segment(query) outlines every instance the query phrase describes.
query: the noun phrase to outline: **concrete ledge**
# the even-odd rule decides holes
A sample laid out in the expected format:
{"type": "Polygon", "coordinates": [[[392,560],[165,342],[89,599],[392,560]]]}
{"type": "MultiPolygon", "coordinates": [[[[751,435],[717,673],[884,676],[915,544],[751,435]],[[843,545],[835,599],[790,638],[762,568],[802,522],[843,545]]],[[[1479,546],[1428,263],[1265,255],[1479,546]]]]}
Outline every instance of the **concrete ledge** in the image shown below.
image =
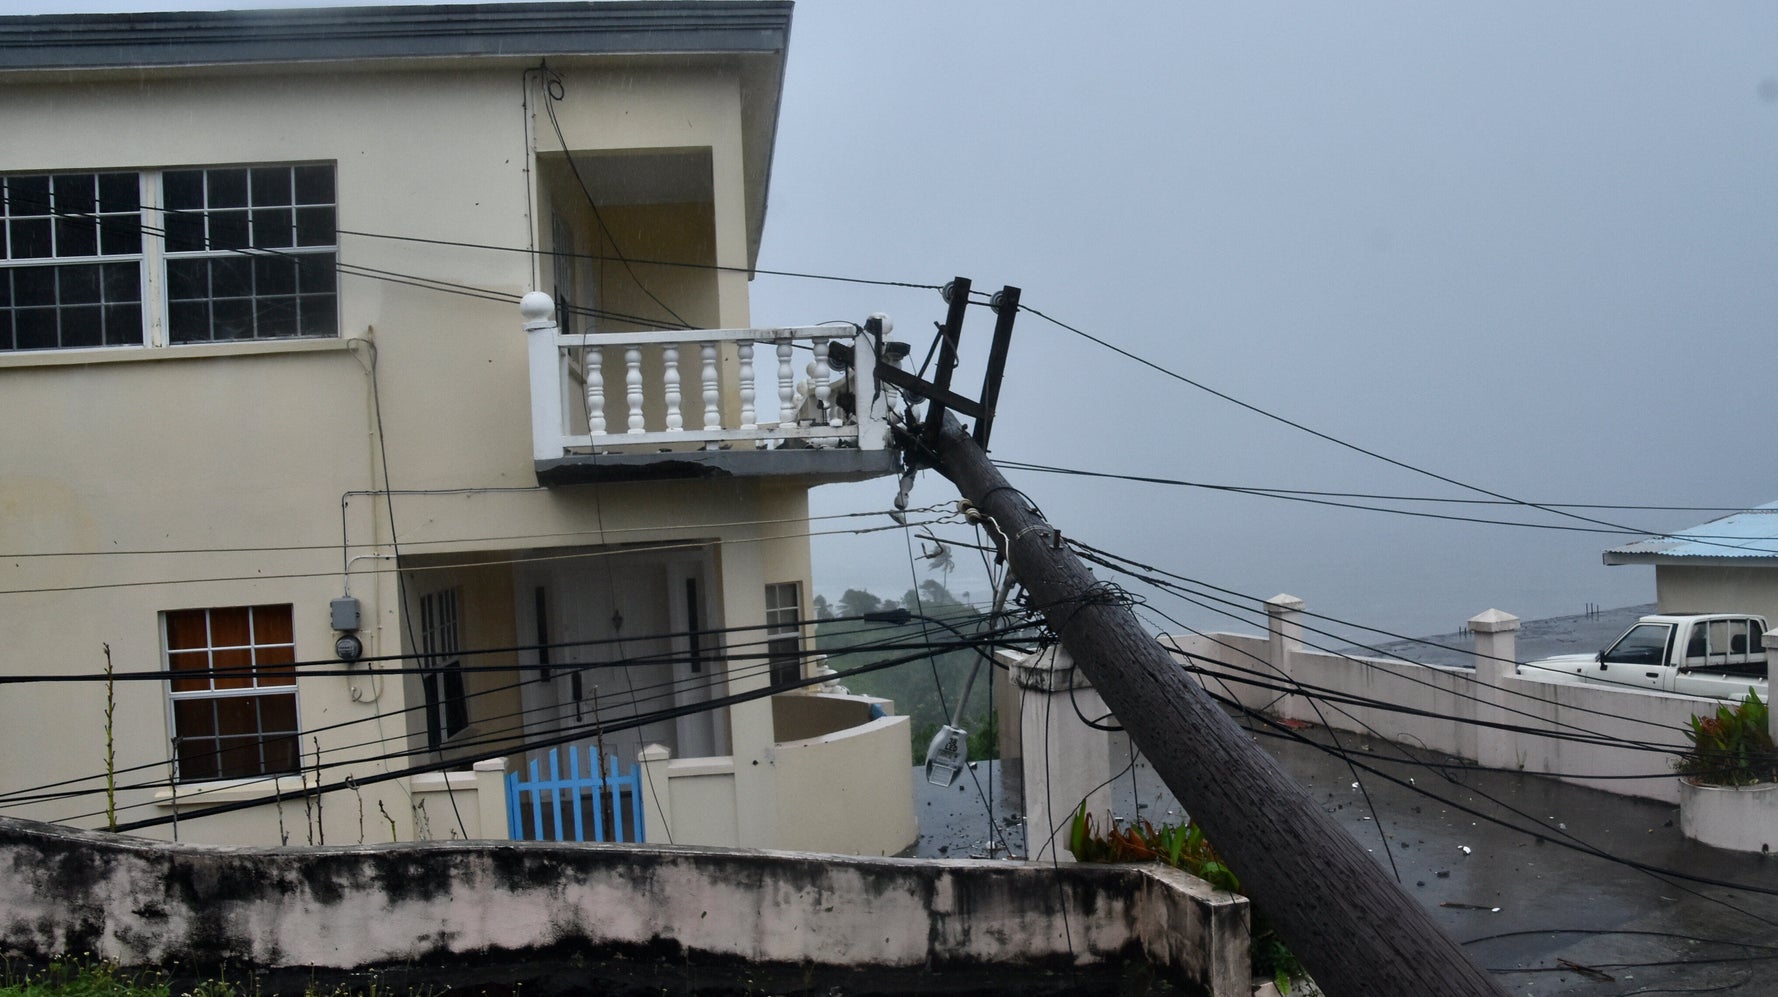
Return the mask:
{"type": "MultiPolygon", "coordinates": [[[[695,450],[647,453],[607,453],[578,455],[534,461],[539,484],[550,486],[629,481],[729,478],[780,477],[816,479],[826,482],[860,481],[895,473],[899,456],[892,450],[863,450],[853,447],[836,448],[781,448],[773,450],[736,449],[709,451],[695,450]]],[[[621,444],[621,434],[612,439],[621,444]]]]}
{"type": "Polygon", "coordinates": [[[1172,870],[1156,867],[865,859],[811,854],[674,847],[451,842],[311,849],[217,848],[169,844],[0,818],[0,937],[12,952],[30,959],[81,951],[129,965],[357,968],[554,950],[669,951],[678,956],[778,964],[884,968],[1093,967],[1144,957],[1164,976],[1217,997],[1249,997],[1247,901],[1172,870]]]}
{"type": "Polygon", "coordinates": [[[1687,838],[1719,848],[1740,851],[1768,853],[1778,844],[1778,783],[1766,783],[1735,787],[1696,784],[1688,779],[1678,779],[1682,832],[1687,838]]]}

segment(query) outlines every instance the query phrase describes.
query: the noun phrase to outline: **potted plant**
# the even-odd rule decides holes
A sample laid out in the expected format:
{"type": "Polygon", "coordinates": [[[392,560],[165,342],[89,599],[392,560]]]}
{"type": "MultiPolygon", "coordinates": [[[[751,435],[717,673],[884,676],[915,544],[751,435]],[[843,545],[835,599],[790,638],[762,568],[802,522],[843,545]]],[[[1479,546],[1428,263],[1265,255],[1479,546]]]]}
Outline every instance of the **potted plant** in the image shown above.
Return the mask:
{"type": "Polygon", "coordinates": [[[1692,716],[1686,736],[1690,745],[1674,764],[1682,777],[1680,786],[1681,826],[1686,837],[1726,849],[1768,852],[1778,843],[1778,752],[1771,735],[1768,707],[1751,688],[1746,697],[1737,703],[1720,705],[1713,714],[1692,716]]]}

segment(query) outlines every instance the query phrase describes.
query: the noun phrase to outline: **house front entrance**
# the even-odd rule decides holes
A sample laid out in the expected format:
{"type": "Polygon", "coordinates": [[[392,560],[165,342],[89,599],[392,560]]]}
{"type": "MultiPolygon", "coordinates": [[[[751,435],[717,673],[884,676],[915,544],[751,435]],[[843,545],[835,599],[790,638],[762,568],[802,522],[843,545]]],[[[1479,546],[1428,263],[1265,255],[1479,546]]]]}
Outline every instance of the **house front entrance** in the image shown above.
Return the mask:
{"type": "MultiPolygon", "coordinates": [[[[727,711],[698,709],[727,690],[721,640],[712,586],[713,558],[705,549],[667,553],[595,551],[533,561],[514,570],[515,621],[524,680],[521,689],[524,737],[528,745],[562,738],[583,753],[634,761],[643,744],[665,744],[677,758],[728,753],[727,711]]],[[[527,758],[545,759],[547,747],[527,752],[527,758]]]]}

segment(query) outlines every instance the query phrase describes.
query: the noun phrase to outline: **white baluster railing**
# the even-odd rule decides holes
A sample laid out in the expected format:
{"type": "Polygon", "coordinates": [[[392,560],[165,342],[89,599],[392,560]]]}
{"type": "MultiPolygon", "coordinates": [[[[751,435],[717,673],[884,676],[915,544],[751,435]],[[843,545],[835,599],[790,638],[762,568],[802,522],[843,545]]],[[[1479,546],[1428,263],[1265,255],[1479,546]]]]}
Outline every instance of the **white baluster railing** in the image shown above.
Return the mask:
{"type": "Polygon", "coordinates": [[[704,427],[706,431],[719,430],[721,426],[720,402],[721,396],[718,363],[718,348],[715,342],[705,342],[701,344],[703,396],[704,404],[704,427]]]}
{"type": "Polygon", "coordinates": [[[594,437],[606,436],[606,420],[604,410],[604,384],[602,368],[602,349],[596,345],[583,348],[583,368],[585,380],[584,396],[590,435],[594,437]]]}
{"type": "MultiPolygon", "coordinates": [[[[812,393],[817,403],[814,417],[817,422],[824,422],[828,420],[832,404],[831,369],[829,365],[828,351],[829,339],[816,337],[813,341],[814,358],[810,373],[812,393]]],[[[830,425],[839,425],[836,421],[830,425]]]]}
{"type": "Polygon", "coordinates": [[[683,417],[680,409],[681,401],[680,378],[678,367],[678,345],[667,345],[662,348],[663,364],[663,380],[666,410],[666,428],[668,432],[683,432],[683,417]]]}
{"type": "Polygon", "coordinates": [[[780,340],[776,348],[778,363],[777,379],[780,404],[780,424],[794,424],[796,420],[796,393],[794,379],[794,370],[791,364],[792,346],[788,340],[780,340]]]}
{"type": "Polygon", "coordinates": [[[740,415],[741,421],[740,430],[757,430],[755,403],[756,399],[756,389],[754,367],[754,343],[748,340],[742,340],[737,343],[740,376],[739,389],[741,406],[740,415]]]}
{"type": "Polygon", "coordinates": [[[714,448],[857,447],[879,450],[885,447],[883,412],[845,413],[836,404],[841,391],[850,388],[862,408],[877,396],[865,340],[827,326],[780,328],[562,334],[553,321],[553,305],[545,294],[532,293],[520,304],[530,352],[534,453],[538,461],[556,461],[587,453],[651,453],[666,449],[714,448]],[[835,371],[829,351],[832,342],[851,342],[865,370],[835,371]],[[793,360],[798,347],[809,350],[808,380],[800,394],[793,360]],[[771,398],[776,388],[777,422],[763,421],[758,402],[771,398]],[[627,409],[621,419],[607,408],[619,392],[627,409]],[[759,345],[768,346],[777,363],[757,363],[759,345]],[[686,367],[695,363],[695,388],[684,384],[686,367]],[[576,403],[584,400],[584,421],[576,403]]]}
{"type": "Polygon", "coordinates": [[[626,398],[628,409],[628,435],[641,434],[646,432],[645,419],[643,411],[644,396],[641,363],[642,352],[639,346],[632,346],[625,350],[626,374],[625,372],[626,398]]]}

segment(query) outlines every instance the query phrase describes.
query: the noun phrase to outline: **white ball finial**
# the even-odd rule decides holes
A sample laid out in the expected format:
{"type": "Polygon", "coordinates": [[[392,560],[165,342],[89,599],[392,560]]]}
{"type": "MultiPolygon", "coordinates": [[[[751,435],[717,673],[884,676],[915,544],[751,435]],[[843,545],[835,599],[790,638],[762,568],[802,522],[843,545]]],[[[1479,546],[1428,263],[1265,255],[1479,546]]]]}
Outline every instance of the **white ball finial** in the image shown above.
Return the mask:
{"type": "Polygon", "coordinates": [[[519,309],[526,329],[531,330],[553,322],[555,307],[555,303],[549,294],[539,291],[532,291],[523,296],[519,304],[519,309]]]}

